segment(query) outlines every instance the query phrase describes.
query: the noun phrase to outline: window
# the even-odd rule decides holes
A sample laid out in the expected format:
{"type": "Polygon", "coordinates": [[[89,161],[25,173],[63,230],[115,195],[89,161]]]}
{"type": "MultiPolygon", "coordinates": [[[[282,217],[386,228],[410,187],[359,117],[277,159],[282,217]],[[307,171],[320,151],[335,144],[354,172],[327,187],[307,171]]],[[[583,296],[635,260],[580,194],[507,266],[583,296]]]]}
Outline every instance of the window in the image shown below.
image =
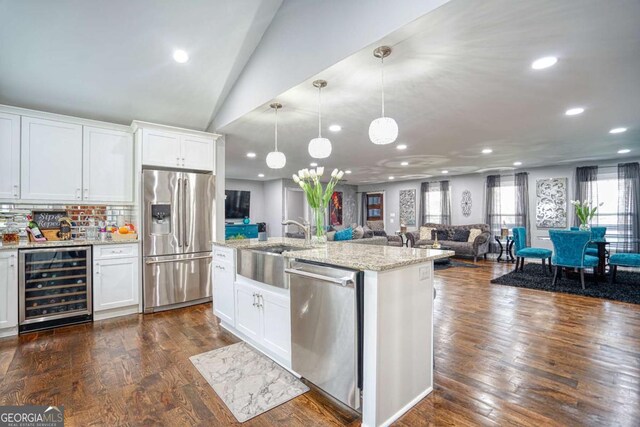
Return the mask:
{"type": "Polygon", "coordinates": [[[450,224],[450,204],[449,181],[442,181],[438,182],[424,182],[421,187],[422,192],[421,197],[421,203],[423,207],[422,218],[422,223],[450,224]]]}
{"type": "Polygon", "coordinates": [[[510,233],[513,228],[517,226],[523,226],[527,227],[527,216],[528,206],[525,204],[528,199],[528,187],[527,183],[528,177],[526,174],[518,174],[515,176],[503,176],[493,175],[487,177],[486,198],[487,203],[486,220],[490,227],[491,233],[495,236],[501,236],[501,229],[506,228],[510,233]]]}
{"type": "Polygon", "coordinates": [[[384,197],[383,193],[371,193],[366,195],[367,201],[367,213],[366,215],[367,221],[372,220],[384,220],[384,209],[383,207],[384,197]]]}

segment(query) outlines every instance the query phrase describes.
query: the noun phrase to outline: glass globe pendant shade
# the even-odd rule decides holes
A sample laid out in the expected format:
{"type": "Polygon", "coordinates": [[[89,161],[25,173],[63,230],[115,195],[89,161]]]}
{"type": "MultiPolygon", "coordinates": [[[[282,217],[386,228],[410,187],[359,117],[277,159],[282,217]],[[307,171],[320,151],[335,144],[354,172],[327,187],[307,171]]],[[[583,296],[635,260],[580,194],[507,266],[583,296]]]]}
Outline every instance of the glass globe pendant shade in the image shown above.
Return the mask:
{"type": "Polygon", "coordinates": [[[279,169],[283,168],[286,164],[286,157],[284,153],[276,151],[274,151],[267,154],[266,161],[268,167],[274,169],[279,169]]]}
{"type": "Polygon", "coordinates": [[[308,151],[311,157],[318,159],[326,158],[330,156],[332,150],[332,146],[330,140],[322,137],[318,137],[311,140],[308,146],[308,151]]]}
{"type": "Polygon", "coordinates": [[[381,117],[372,121],[369,128],[369,137],[372,143],[379,145],[383,145],[392,143],[398,138],[398,126],[395,120],[389,117],[381,117]]]}

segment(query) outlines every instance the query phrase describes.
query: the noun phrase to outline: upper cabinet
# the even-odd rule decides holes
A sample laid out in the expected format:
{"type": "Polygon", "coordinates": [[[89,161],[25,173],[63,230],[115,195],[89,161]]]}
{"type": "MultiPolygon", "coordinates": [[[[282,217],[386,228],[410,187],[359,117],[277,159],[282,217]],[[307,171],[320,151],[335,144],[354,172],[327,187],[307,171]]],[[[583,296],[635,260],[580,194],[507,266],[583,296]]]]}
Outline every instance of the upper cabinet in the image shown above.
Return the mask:
{"type": "Polygon", "coordinates": [[[133,135],[128,132],[84,126],[83,133],[83,200],[88,201],[115,202],[132,202],[134,198],[134,150],[133,135]]]}
{"type": "Polygon", "coordinates": [[[0,153],[3,153],[0,157],[0,199],[18,199],[20,196],[20,116],[14,114],[0,113],[0,153]]]}
{"type": "Polygon", "coordinates": [[[82,125],[22,116],[21,159],[21,199],[26,200],[48,200],[63,201],[82,200],[82,125]]]}
{"type": "Polygon", "coordinates": [[[161,126],[139,122],[134,122],[135,126],[141,128],[142,136],[142,165],[203,171],[214,171],[214,141],[217,135],[201,132],[191,131],[168,127],[164,130],[161,126]]]}

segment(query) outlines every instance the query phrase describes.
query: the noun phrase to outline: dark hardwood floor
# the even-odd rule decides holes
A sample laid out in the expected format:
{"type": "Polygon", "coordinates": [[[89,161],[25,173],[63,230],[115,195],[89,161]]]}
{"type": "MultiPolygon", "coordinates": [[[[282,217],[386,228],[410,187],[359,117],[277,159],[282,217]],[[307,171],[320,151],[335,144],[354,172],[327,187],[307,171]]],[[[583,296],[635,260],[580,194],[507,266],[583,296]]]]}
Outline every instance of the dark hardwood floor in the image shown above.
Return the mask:
{"type": "MultiPolygon", "coordinates": [[[[557,294],[490,284],[488,280],[506,272],[514,266],[486,261],[478,269],[454,268],[436,272],[435,348],[436,352],[435,391],[397,422],[397,426],[442,425],[574,425],[589,426],[640,425],[640,306],[563,294],[557,294]]],[[[65,405],[66,426],[107,425],[240,425],[189,361],[189,356],[233,343],[236,339],[220,330],[209,304],[146,316],[132,316],[0,340],[0,405],[21,404],[65,405]]],[[[332,426],[361,424],[354,415],[333,405],[317,392],[311,391],[243,424],[247,426],[332,426]]]]}

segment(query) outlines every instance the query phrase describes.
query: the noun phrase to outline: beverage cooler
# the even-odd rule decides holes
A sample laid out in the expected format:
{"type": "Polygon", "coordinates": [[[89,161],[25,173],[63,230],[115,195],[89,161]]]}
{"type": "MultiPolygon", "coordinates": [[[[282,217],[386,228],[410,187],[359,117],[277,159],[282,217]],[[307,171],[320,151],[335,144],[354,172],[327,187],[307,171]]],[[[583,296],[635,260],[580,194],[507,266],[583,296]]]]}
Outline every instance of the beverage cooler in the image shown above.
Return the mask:
{"type": "Polygon", "coordinates": [[[72,246],[67,247],[19,250],[19,332],[25,332],[84,322],[92,320],[91,246],[72,246]]]}

